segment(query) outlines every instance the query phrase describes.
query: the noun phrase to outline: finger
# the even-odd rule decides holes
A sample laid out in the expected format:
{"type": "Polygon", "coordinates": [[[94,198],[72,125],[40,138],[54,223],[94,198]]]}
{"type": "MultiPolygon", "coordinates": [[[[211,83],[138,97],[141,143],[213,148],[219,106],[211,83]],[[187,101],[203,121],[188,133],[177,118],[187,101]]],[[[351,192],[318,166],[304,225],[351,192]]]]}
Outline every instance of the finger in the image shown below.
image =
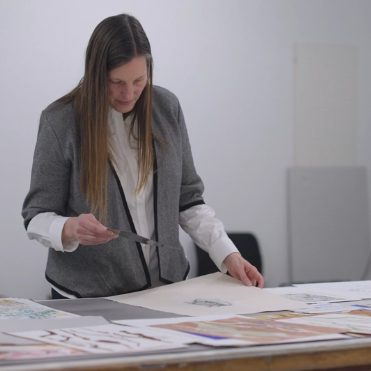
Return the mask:
{"type": "Polygon", "coordinates": [[[245,261],[244,267],[247,275],[251,281],[254,287],[255,287],[258,282],[258,288],[263,288],[264,284],[264,279],[255,266],[251,265],[249,262],[245,261]]]}
{"type": "Polygon", "coordinates": [[[109,230],[95,219],[95,217],[93,221],[91,218],[82,218],[80,223],[79,223],[77,227],[77,231],[84,234],[95,236],[112,236],[115,234],[110,230],[109,230]]]}
{"type": "Polygon", "coordinates": [[[94,214],[90,213],[88,214],[83,214],[85,217],[93,222],[95,222],[99,224],[101,223],[95,218],[94,214]]]}
{"type": "Polygon", "coordinates": [[[82,224],[89,223],[87,224],[92,224],[97,226],[105,228],[95,217],[93,214],[81,214],[80,217],[83,222],[85,222],[82,224]]]}
{"type": "Polygon", "coordinates": [[[94,229],[94,227],[83,225],[79,225],[76,227],[76,231],[77,235],[82,236],[101,237],[107,238],[108,237],[113,236],[113,234],[112,232],[108,232],[104,230],[102,231],[98,231],[94,229]]]}
{"type": "Polygon", "coordinates": [[[263,277],[255,267],[254,268],[254,269],[247,273],[251,280],[254,280],[255,282],[254,286],[256,286],[256,283],[258,283],[258,287],[261,288],[263,288],[264,284],[264,279],[263,277]]]}
{"type": "Polygon", "coordinates": [[[105,227],[101,228],[99,226],[91,225],[80,225],[82,226],[78,227],[80,233],[92,236],[111,237],[115,236],[115,233],[110,230],[105,229],[105,227]]]}
{"type": "Polygon", "coordinates": [[[109,241],[110,240],[109,238],[105,238],[92,236],[81,236],[81,237],[79,240],[81,244],[88,245],[95,245],[105,243],[109,241]]]}
{"type": "Polygon", "coordinates": [[[263,276],[259,273],[259,277],[257,278],[258,286],[259,288],[263,288],[264,286],[264,280],[263,276]]]}
{"type": "Polygon", "coordinates": [[[95,218],[93,215],[89,215],[88,219],[87,217],[86,219],[86,223],[84,223],[90,230],[94,231],[98,232],[97,233],[106,231],[108,229],[104,226],[97,220],[95,218]]]}
{"type": "Polygon", "coordinates": [[[247,275],[243,267],[239,267],[238,271],[237,269],[237,273],[239,277],[239,278],[242,282],[245,285],[250,287],[251,285],[252,287],[252,283],[251,281],[247,275]]]}
{"type": "Polygon", "coordinates": [[[121,231],[112,229],[107,229],[107,230],[112,232],[113,234],[113,238],[115,238],[119,237],[119,232],[121,231]]]}

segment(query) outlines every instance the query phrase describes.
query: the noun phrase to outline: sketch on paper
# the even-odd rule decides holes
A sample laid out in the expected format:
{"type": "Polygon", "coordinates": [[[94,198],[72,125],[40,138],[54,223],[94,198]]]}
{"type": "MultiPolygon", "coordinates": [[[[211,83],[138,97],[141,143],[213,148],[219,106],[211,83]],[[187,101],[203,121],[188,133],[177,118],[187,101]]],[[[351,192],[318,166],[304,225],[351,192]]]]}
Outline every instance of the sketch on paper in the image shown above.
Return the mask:
{"type": "Polygon", "coordinates": [[[278,321],[293,324],[298,324],[318,326],[324,326],[336,328],[341,328],[347,332],[352,333],[371,334],[371,326],[370,319],[366,316],[346,314],[325,314],[321,315],[317,315],[281,320],[278,321]]]}
{"type": "Polygon", "coordinates": [[[341,314],[355,315],[366,316],[371,317],[371,312],[368,310],[350,310],[352,311],[344,312],[341,314]]]}
{"type": "Polygon", "coordinates": [[[225,301],[219,299],[215,299],[209,298],[208,299],[204,298],[198,298],[193,300],[187,301],[185,303],[202,306],[209,307],[215,307],[232,306],[233,304],[231,302],[225,301]]]}
{"type": "Polygon", "coordinates": [[[371,297],[371,281],[359,281],[355,282],[347,283],[347,290],[352,293],[365,294],[364,296],[367,297],[371,297]]]}
{"type": "Polygon", "coordinates": [[[15,360],[20,359],[41,358],[52,357],[69,356],[74,355],[85,354],[82,352],[77,350],[64,347],[46,344],[41,344],[39,345],[26,345],[10,346],[6,346],[0,345],[0,360],[15,360]]]}
{"type": "Polygon", "coordinates": [[[174,330],[210,338],[215,339],[233,339],[250,342],[257,344],[263,344],[287,342],[316,340],[328,338],[343,338],[343,335],[335,335],[343,330],[329,327],[321,327],[309,325],[300,325],[268,320],[263,320],[238,316],[224,319],[205,321],[194,321],[157,325],[152,327],[174,330]]]}
{"type": "Polygon", "coordinates": [[[47,330],[9,333],[13,335],[51,344],[60,345],[91,353],[132,352],[163,349],[171,349],[185,347],[185,345],[175,344],[171,344],[155,338],[152,331],[147,332],[151,335],[146,335],[146,329],[137,329],[110,324],[108,325],[73,328],[47,330]]]}
{"type": "Polygon", "coordinates": [[[299,293],[295,294],[294,293],[290,294],[287,294],[281,295],[288,299],[309,303],[326,302],[336,301],[339,299],[330,296],[318,294],[304,293],[299,293]]]}
{"type": "Polygon", "coordinates": [[[0,319],[44,319],[65,318],[78,317],[77,315],[53,309],[26,299],[10,298],[0,298],[0,319]]]}
{"type": "Polygon", "coordinates": [[[312,292],[305,287],[280,287],[276,288],[268,288],[263,290],[288,299],[310,304],[318,303],[322,303],[339,302],[350,301],[347,295],[344,296],[332,294],[324,292],[320,292],[316,291],[312,292]]]}
{"type": "Polygon", "coordinates": [[[303,313],[289,312],[262,312],[264,313],[260,313],[253,315],[249,316],[252,318],[264,320],[275,320],[282,319],[300,317],[308,315],[303,313]]]}
{"type": "Polygon", "coordinates": [[[328,313],[343,312],[351,308],[349,304],[343,305],[344,303],[339,304],[329,303],[320,303],[318,304],[314,304],[309,308],[297,309],[296,308],[295,313],[302,314],[321,314],[328,313]]]}
{"type": "Polygon", "coordinates": [[[350,300],[362,299],[366,299],[371,298],[371,280],[367,281],[362,281],[340,282],[326,283],[310,284],[306,284],[294,285],[302,289],[313,291],[317,293],[331,295],[340,295],[346,297],[350,300]]]}
{"type": "Polygon", "coordinates": [[[371,311],[371,305],[367,304],[352,304],[351,307],[354,307],[360,310],[369,311],[371,311]]]}

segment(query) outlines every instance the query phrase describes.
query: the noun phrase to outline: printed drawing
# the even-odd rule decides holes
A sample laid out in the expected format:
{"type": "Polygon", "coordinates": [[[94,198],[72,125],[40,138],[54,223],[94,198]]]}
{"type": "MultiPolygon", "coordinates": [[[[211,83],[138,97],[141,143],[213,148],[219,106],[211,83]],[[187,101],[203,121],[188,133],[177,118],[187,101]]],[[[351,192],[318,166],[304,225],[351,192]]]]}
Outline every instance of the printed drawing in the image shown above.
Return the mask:
{"type": "Polygon", "coordinates": [[[152,327],[169,329],[217,339],[235,339],[253,342],[258,344],[291,341],[300,341],[300,339],[310,340],[311,337],[317,337],[334,334],[342,332],[341,329],[313,326],[307,325],[285,326],[289,323],[280,322],[271,320],[262,320],[250,318],[234,317],[226,319],[194,322],[183,322],[174,324],[158,325],[152,327]]]}
{"type": "Polygon", "coordinates": [[[349,315],[358,315],[371,317],[371,312],[368,310],[351,310],[353,311],[343,312],[342,313],[342,314],[349,315]]]}
{"type": "Polygon", "coordinates": [[[300,293],[296,294],[292,293],[293,294],[284,294],[283,296],[288,299],[305,302],[309,303],[314,302],[326,301],[325,302],[337,300],[339,299],[334,297],[317,294],[304,293],[300,293]]]}
{"type": "Polygon", "coordinates": [[[77,315],[53,309],[26,299],[4,298],[0,300],[0,319],[43,319],[62,318],[77,317],[77,315]]]}
{"type": "Polygon", "coordinates": [[[307,316],[309,315],[307,314],[292,312],[278,312],[280,313],[274,312],[262,312],[264,313],[260,313],[252,315],[251,314],[251,318],[265,320],[275,320],[291,318],[307,316]]]}
{"type": "Polygon", "coordinates": [[[347,283],[347,288],[349,292],[361,293],[370,294],[371,292],[371,282],[369,281],[358,281],[360,282],[351,283],[347,283]]]}
{"type": "Polygon", "coordinates": [[[305,317],[280,320],[280,322],[302,324],[316,326],[324,326],[338,328],[342,328],[346,330],[346,332],[353,333],[367,334],[371,334],[371,329],[370,318],[366,316],[358,315],[354,315],[334,313],[335,314],[325,314],[305,317]]]}
{"type": "Polygon", "coordinates": [[[146,336],[137,332],[145,332],[145,328],[140,330],[132,328],[115,325],[101,325],[87,327],[58,329],[50,330],[42,330],[26,332],[10,333],[10,334],[38,341],[44,343],[60,345],[84,351],[90,353],[132,352],[146,350],[169,349],[184,347],[184,345],[172,344],[157,339],[153,336],[146,336]]]}
{"type": "Polygon", "coordinates": [[[218,299],[206,299],[198,298],[190,301],[186,301],[185,303],[202,306],[211,307],[218,307],[229,306],[233,306],[233,304],[227,301],[225,301],[218,299]]]}
{"type": "Polygon", "coordinates": [[[74,355],[85,354],[82,352],[77,350],[71,349],[65,347],[45,344],[38,345],[24,345],[8,346],[4,346],[0,345],[0,360],[9,360],[22,359],[39,358],[51,357],[70,356],[74,355]]]}

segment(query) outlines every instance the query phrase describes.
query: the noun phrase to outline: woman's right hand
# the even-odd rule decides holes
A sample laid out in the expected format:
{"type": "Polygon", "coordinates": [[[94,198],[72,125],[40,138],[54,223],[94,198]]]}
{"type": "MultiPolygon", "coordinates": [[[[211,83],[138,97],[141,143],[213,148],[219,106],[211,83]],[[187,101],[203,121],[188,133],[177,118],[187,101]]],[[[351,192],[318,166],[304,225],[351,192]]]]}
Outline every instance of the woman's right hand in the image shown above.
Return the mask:
{"type": "Polygon", "coordinates": [[[77,217],[72,217],[67,220],[64,225],[62,232],[62,243],[78,242],[83,245],[93,245],[102,244],[107,242],[114,238],[118,238],[118,235],[105,227],[95,218],[93,214],[82,214],[77,217]]]}

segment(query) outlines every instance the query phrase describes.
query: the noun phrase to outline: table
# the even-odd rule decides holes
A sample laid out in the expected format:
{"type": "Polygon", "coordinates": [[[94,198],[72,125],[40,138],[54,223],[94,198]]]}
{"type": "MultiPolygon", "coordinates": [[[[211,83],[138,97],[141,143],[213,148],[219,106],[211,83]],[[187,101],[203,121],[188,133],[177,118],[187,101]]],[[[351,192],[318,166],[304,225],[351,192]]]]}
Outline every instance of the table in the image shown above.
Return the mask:
{"type": "MultiPolygon", "coordinates": [[[[204,371],[226,370],[237,371],[252,371],[275,370],[283,371],[302,370],[324,370],[343,371],[347,370],[362,371],[371,370],[371,338],[355,338],[353,339],[252,347],[232,348],[215,348],[199,345],[194,345],[185,350],[160,351],[131,355],[116,354],[106,355],[85,355],[70,357],[30,360],[8,361],[0,361],[0,371],[12,371],[25,370],[30,371],[63,370],[67,371],[88,370],[131,371],[135,370],[204,371]]],[[[178,317],[177,315],[122,304],[102,299],[80,299],[76,300],[63,300],[39,301],[43,304],[58,309],[81,315],[102,315],[108,320],[144,318],[155,318],[178,317]]]]}

